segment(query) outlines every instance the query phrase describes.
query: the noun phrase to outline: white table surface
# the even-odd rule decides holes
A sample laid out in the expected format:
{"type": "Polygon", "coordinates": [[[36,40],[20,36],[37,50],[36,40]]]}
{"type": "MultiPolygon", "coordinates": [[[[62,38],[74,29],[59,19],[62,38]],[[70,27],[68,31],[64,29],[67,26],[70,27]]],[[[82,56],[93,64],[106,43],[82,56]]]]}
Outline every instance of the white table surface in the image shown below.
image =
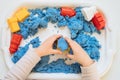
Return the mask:
{"type": "MultiPolygon", "coordinates": [[[[102,80],[120,80],[120,76],[119,78],[120,72],[120,50],[119,52],[120,48],[120,29],[119,31],[120,27],[120,4],[119,6],[120,2],[119,0],[117,0],[85,0],[86,1],[89,1],[87,2],[92,1],[94,4],[95,2],[96,1],[98,2],[96,3],[103,3],[98,5],[104,7],[105,7],[105,11],[107,11],[110,13],[106,14],[111,18],[110,22],[114,21],[114,23],[113,23],[114,25],[112,25],[111,29],[114,30],[115,47],[117,51],[114,57],[113,62],[113,63],[110,69],[101,79],[102,80]]],[[[3,13],[4,10],[9,9],[9,5],[13,2],[15,1],[15,0],[0,0],[0,32],[1,30],[2,21],[1,23],[2,19],[2,18],[4,14],[3,13]]],[[[8,70],[8,69],[4,61],[3,53],[2,53],[0,49],[0,79],[8,70]]],[[[19,1],[16,1],[16,5],[17,5],[17,2],[19,1]]],[[[85,2],[84,1],[84,0],[82,1],[83,0],[80,1],[85,2]]],[[[39,1],[41,0],[37,0],[39,1]]],[[[1,37],[0,39],[1,41],[1,37]]]]}

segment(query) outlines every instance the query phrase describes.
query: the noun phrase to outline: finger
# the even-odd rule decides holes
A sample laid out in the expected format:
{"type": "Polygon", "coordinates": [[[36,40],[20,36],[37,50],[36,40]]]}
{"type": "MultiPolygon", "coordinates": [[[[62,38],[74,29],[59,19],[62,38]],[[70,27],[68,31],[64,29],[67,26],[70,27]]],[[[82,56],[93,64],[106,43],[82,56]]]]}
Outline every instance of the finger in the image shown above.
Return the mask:
{"type": "Polygon", "coordinates": [[[72,48],[73,44],[74,46],[74,41],[72,40],[67,37],[65,37],[65,39],[68,43],[71,48],[72,48]]]}
{"type": "Polygon", "coordinates": [[[61,54],[63,53],[59,50],[52,50],[52,53],[55,54],[61,54]]]}
{"type": "Polygon", "coordinates": [[[71,59],[74,59],[74,55],[68,54],[67,53],[67,57],[71,59]]]}
{"type": "Polygon", "coordinates": [[[60,34],[56,35],[58,34],[54,35],[53,34],[52,39],[55,40],[61,37],[63,35],[60,34]]]}
{"type": "Polygon", "coordinates": [[[54,35],[52,35],[52,36],[47,39],[49,39],[54,41],[62,36],[63,35],[57,34],[59,35],[56,34],[54,35]]]}
{"type": "Polygon", "coordinates": [[[65,39],[68,43],[71,48],[73,49],[77,47],[78,47],[82,48],[79,44],[71,39],[70,39],[67,37],[65,37],[65,39]]]}
{"type": "Polygon", "coordinates": [[[50,38],[53,43],[59,38],[63,35],[57,34],[59,35],[54,35],[50,38]]]}

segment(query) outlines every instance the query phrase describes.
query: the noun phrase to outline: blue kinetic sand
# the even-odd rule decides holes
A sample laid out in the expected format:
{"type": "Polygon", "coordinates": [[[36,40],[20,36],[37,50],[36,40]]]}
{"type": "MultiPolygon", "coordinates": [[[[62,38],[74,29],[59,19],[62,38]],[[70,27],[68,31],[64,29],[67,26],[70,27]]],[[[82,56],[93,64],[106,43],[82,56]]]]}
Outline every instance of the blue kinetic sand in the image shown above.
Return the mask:
{"type": "MultiPolygon", "coordinates": [[[[87,53],[90,57],[92,59],[98,61],[100,57],[100,53],[99,50],[101,47],[97,39],[96,38],[91,36],[93,33],[98,32],[94,26],[91,22],[87,22],[84,18],[81,12],[81,8],[83,7],[79,7],[75,8],[76,14],[74,17],[70,17],[66,16],[65,17],[60,15],[60,8],[51,8],[45,7],[47,8],[39,9],[29,9],[28,11],[30,12],[30,16],[26,18],[23,22],[19,22],[20,29],[21,29],[18,33],[22,35],[24,39],[26,39],[30,36],[34,36],[38,31],[38,29],[42,28],[46,28],[48,26],[48,22],[50,22],[54,24],[56,24],[57,27],[65,27],[65,26],[69,28],[71,35],[71,39],[77,42],[87,53]]],[[[69,65],[65,63],[66,59],[59,59],[50,63],[48,63],[50,59],[50,56],[55,56],[53,55],[47,55],[49,56],[42,57],[40,62],[34,67],[32,71],[34,72],[49,73],[80,73],[81,71],[80,66],[78,63],[74,63],[69,65]]],[[[18,51],[12,56],[12,61],[15,63],[28,51],[29,47],[29,45],[32,45],[33,48],[37,48],[40,44],[41,42],[38,37],[29,42],[29,43],[22,47],[19,47],[18,51]]],[[[53,47],[55,50],[57,46],[63,51],[67,49],[68,48],[68,44],[67,43],[64,39],[65,38],[60,38],[58,41],[58,46],[57,44],[53,45],[53,47]]],[[[73,54],[73,52],[71,48],[69,54],[73,54]]]]}
{"type": "Polygon", "coordinates": [[[76,9],[75,7],[76,15],[73,17],[67,17],[67,16],[65,17],[60,15],[60,9],[58,8],[52,8],[36,9],[29,9],[28,11],[31,13],[29,17],[24,20],[25,21],[20,23],[19,21],[20,30],[21,28],[20,32],[17,33],[23,34],[22,35],[25,40],[26,38],[27,40],[28,36],[32,36],[36,34],[37,33],[39,28],[46,28],[48,24],[48,22],[55,23],[57,23],[58,28],[59,27],[68,26],[69,30],[70,28],[71,34],[71,38],[75,38],[77,35],[78,31],[81,31],[79,30],[89,33],[93,34],[91,33],[97,32],[97,31],[93,24],[90,23],[92,22],[87,22],[84,18],[82,14],[80,8],[81,10],[81,7],[77,7],[76,9]]]}
{"type": "Polygon", "coordinates": [[[39,37],[37,37],[29,42],[31,43],[29,44],[32,44],[32,47],[35,48],[39,47],[41,42],[39,39],[39,37]]]}
{"type": "Polygon", "coordinates": [[[64,38],[62,37],[58,39],[57,43],[57,47],[62,51],[64,51],[68,49],[68,44],[64,38]]]}
{"type": "Polygon", "coordinates": [[[77,73],[81,72],[80,65],[78,63],[74,63],[70,65],[68,65],[64,62],[66,61],[62,59],[59,59],[56,61],[51,62],[53,63],[47,64],[48,60],[48,57],[45,58],[44,56],[45,61],[40,61],[32,71],[35,72],[48,73],[52,73],[50,72],[55,73],[77,73]],[[46,62],[46,60],[47,60],[47,61],[46,62]]]}
{"type": "Polygon", "coordinates": [[[29,44],[27,44],[23,47],[19,47],[18,51],[12,56],[12,61],[15,63],[21,59],[28,50],[29,48],[29,44]]]}
{"type": "Polygon", "coordinates": [[[82,46],[82,47],[88,54],[91,58],[92,59],[97,60],[98,61],[100,57],[100,53],[99,50],[101,47],[99,43],[95,37],[91,37],[90,35],[84,34],[82,31],[81,34],[80,32],[75,40],[76,42],[82,46]]]}

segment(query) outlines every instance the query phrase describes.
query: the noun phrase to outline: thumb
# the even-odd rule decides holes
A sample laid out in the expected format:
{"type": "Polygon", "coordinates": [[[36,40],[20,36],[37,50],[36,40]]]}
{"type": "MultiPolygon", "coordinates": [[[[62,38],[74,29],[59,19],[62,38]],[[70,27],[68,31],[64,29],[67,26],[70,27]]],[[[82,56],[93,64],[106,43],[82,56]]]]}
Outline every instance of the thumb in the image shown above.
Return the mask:
{"type": "Polygon", "coordinates": [[[67,53],[67,57],[74,60],[74,55],[68,54],[67,53]]]}
{"type": "Polygon", "coordinates": [[[61,54],[63,53],[59,50],[53,50],[52,53],[55,54],[61,54]]]}

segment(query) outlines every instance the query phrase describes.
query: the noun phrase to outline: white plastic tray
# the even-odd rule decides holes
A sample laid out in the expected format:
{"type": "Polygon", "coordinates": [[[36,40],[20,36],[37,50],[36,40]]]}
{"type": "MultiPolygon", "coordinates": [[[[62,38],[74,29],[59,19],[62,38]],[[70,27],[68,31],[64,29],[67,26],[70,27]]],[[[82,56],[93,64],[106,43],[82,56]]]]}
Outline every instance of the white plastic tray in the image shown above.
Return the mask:
{"type": "MultiPolygon", "coordinates": [[[[35,2],[24,3],[24,2],[20,4],[13,8],[14,7],[10,7],[9,10],[7,10],[4,12],[5,16],[3,20],[4,21],[2,25],[4,26],[3,30],[2,31],[2,42],[1,47],[3,51],[5,58],[6,63],[9,69],[14,65],[12,61],[11,60],[11,56],[9,52],[9,45],[11,37],[11,33],[8,26],[6,21],[8,17],[10,17],[18,7],[25,6],[29,8],[38,8],[51,6],[49,7],[57,6],[55,7],[66,5],[74,7],[81,6],[79,5],[84,6],[89,6],[89,4],[79,3],[78,2],[70,3],[62,4],[64,3],[59,4],[59,2],[54,5],[53,5],[52,1],[48,1],[49,3],[49,4],[41,2],[39,2],[33,1],[35,2]]],[[[109,31],[108,29],[104,29],[106,30],[103,30],[101,35],[95,34],[94,34],[100,42],[100,43],[102,46],[101,50],[99,51],[101,52],[100,57],[101,55],[100,59],[97,64],[98,64],[98,69],[101,76],[103,76],[109,69],[112,63],[113,56],[115,52],[114,51],[112,48],[112,44],[109,44],[113,41],[110,41],[112,34],[111,36],[112,32],[113,31],[109,31]]],[[[56,73],[32,73],[27,77],[30,79],[68,79],[66,80],[71,79],[75,79],[73,80],[79,79],[81,78],[81,74],[72,74],[56,73]]],[[[44,40],[46,38],[43,38],[43,42],[44,40]]],[[[65,35],[68,36],[69,38],[69,35],[65,35]]],[[[43,37],[45,35],[44,33],[43,37]]],[[[42,39],[41,36],[40,38],[42,39]]],[[[25,42],[27,42],[26,40],[25,42]]],[[[50,25],[51,27],[51,24],[50,25]]]]}

